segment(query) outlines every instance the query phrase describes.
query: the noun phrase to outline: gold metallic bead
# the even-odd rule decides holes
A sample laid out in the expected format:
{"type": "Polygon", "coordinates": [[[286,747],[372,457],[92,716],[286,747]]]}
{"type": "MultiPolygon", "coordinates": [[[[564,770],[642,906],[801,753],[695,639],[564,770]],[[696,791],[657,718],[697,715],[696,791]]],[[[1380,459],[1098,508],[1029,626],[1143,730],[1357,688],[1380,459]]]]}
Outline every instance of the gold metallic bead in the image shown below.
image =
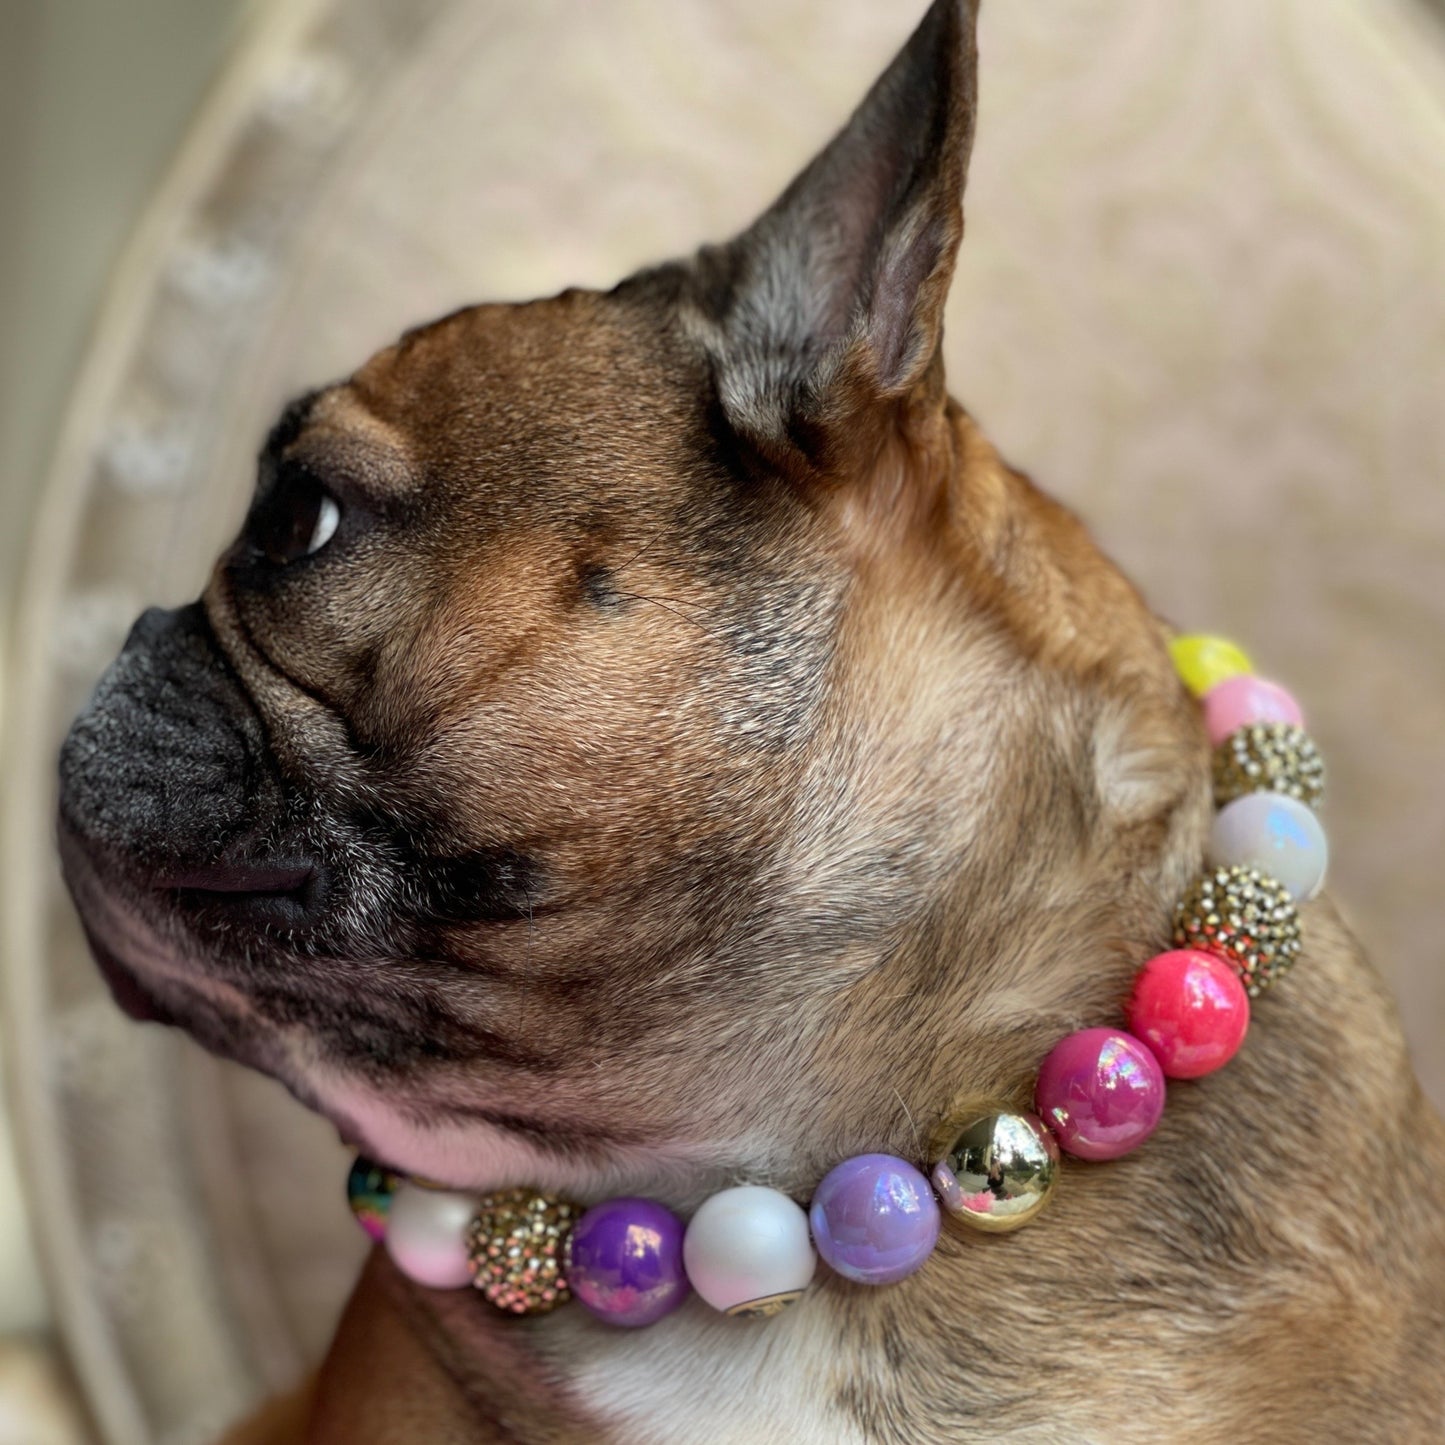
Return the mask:
{"type": "Polygon", "coordinates": [[[991,1233],[1005,1233],[1028,1223],[1042,1211],[1050,1196],[1058,1178],[1059,1146],[1040,1119],[1031,1113],[998,1112],[979,1116],[960,1131],[931,1174],[946,1214],[972,1228],[991,1233]]]}
{"type": "Polygon", "coordinates": [[[468,1258],[474,1285],[494,1307],[512,1314],[542,1314],[566,1302],[571,1298],[565,1277],[566,1248],[581,1208],[553,1196],[521,1189],[499,1192],[482,1198],[467,1234],[468,1258]]]}
{"type": "Polygon", "coordinates": [[[1298,913],[1285,886],[1257,869],[1235,865],[1216,868],[1197,881],[1176,909],[1174,944],[1216,953],[1235,965],[1250,997],[1255,997],[1293,965],[1301,947],[1298,913]]]}
{"type": "Polygon", "coordinates": [[[1213,759],[1213,775],[1216,806],[1220,807],[1244,795],[1259,791],[1282,793],[1314,807],[1320,803],[1324,789],[1324,764],[1314,743],[1302,729],[1289,723],[1253,723],[1240,728],[1216,748],[1213,759]]]}

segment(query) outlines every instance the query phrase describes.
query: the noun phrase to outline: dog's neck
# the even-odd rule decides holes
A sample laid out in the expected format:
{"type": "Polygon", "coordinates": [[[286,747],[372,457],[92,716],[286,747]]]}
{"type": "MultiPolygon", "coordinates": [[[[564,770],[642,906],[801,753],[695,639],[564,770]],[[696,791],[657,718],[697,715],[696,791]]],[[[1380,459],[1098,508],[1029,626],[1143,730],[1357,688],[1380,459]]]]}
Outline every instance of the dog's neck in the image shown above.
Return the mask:
{"type": "Polygon", "coordinates": [[[1390,999],[1327,900],[1306,907],[1310,943],[1284,994],[1261,1006],[1248,1046],[1225,1074],[1178,1091],[1151,1146],[1114,1165],[1071,1164],[1047,1218],[1021,1236],[945,1238],[927,1267],[900,1287],[869,1290],[827,1277],[794,1310],[768,1322],[729,1321],[695,1302],[648,1331],[612,1331],[573,1311],[522,1323],[494,1316],[471,1293],[435,1294],[408,1284],[378,1252],[365,1274],[322,1382],[314,1439],[386,1440],[385,1422],[434,1421],[427,1440],[799,1441],[1064,1439],[1083,1442],[1321,1438],[1341,1419],[1338,1394],[1275,1390],[1280,1378],[1346,1379],[1357,1400],[1377,1402],[1358,1429],[1424,1439],[1445,1408],[1438,1369],[1426,1364],[1441,1329],[1426,1303],[1445,1286],[1445,1231],[1432,1195],[1445,1155],[1439,1122],[1421,1105],[1390,999]],[[1433,1278],[1429,1290],[1401,1292],[1390,1262],[1408,1257],[1433,1278]],[[1381,1347],[1362,1356],[1352,1341],[1363,1327],[1381,1347]],[[1041,1354],[1036,1326],[1045,1319],[1050,1348],[1041,1354]]]}
{"type": "MultiPolygon", "coordinates": [[[[1401,1342],[1371,1359],[1406,1361],[1412,1322],[1374,1314],[1402,1240],[1437,1272],[1445,1258],[1445,1228],[1424,1205],[1445,1156],[1437,1120],[1422,1111],[1391,1001],[1327,901],[1305,908],[1306,952],[1284,988],[1262,1001],[1244,1053],[1221,1075],[1175,1087],[1163,1126],[1145,1150],[1113,1165],[1069,1164],[1048,1216],[1022,1236],[945,1238],[925,1269],[898,1287],[868,1290],[828,1276],[794,1310],[766,1323],[726,1320],[695,1301],[648,1331],[610,1331],[574,1310],[523,1324],[490,1316],[477,1298],[419,1292],[376,1258],[353,1309],[424,1343],[429,1382],[465,1439],[675,1441],[771,1438],[805,1441],[1304,1439],[1339,1401],[1276,1400],[1261,1383],[1301,1368],[1346,1372],[1359,1310],[1401,1342]],[[1393,1184],[1360,1197],[1372,1160],[1390,1160],[1393,1184]],[[1208,1400],[1208,1434],[1188,1413],[1208,1400]]],[[[1131,592],[1068,575],[1020,580],[1000,552],[990,596],[941,588],[924,561],[864,587],[848,626],[867,631],[869,598],[908,632],[885,677],[856,673],[839,690],[870,698],[866,730],[850,723],[823,737],[799,795],[812,800],[807,855],[780,860],[778,877],[794,880],[763,928],[722,946],[774,947],[792,968],[833,968],[839,981],[825,1008],[766,1044],[788,1067],[758,1073],[763,1099],[735,1101],[715,1158],[628,1183],[687,1208],[722,1184],[763,1179],[804,1199],[833,1162],[868,1149],[925,1157],[939,1123],[974,1100],[1020,1103],[1047,1047],[1070,1029],[1114,1019],[1135,967],[1166,941],[1170,907],[1200,860],[1209,808],[1205,745],[1190,706],[1141,645],[1122,675],[1106,670],[1121,629],[1155,627],[1131,592]],[[1026,676],[968,631],[1034,629],[1026,676]],[[963,688],[995,690],[1000,709],[970,708],[974,732],[949,731],[949,700],[963,688]],[[1058,682],[1060,703],[1007,712],[1007,698],[1058,682]],[[1056,736],[1019,735],[1028,718],[1058,716],[1056,736]],[[1053,769],[1017,767],[1021,748],[1053,769]],[[1044,616],[1040,585],[1065,611],[1044,616]],[[1092,632],[1113,619],[1108,646],[1092,632]],[[948,666],[966,653],[971,676],[948,666]]],[[[967,469],[974,516],[991,506],[1021,557],[1055,554],[1073,521],[995,463],[967,469]],[[1036,526],[1055,530],[1047,550],[1026,538],[1036,526]]],[[[323,1416],[355,1421],[336,1379],[322,1393],[323,1416]]],[[[966,419],[954,416],[955,456],[980,445],[966,419]]]]}

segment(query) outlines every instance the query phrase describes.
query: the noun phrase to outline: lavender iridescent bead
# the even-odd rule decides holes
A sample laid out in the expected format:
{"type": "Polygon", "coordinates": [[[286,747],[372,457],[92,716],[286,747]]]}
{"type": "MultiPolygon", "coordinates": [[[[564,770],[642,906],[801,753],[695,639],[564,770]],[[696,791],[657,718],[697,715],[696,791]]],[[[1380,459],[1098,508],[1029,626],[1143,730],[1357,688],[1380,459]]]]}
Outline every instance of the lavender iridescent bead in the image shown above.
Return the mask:
{"type": "Polygon", "coordinates": [[[889,1284],[912,1274],[927,1260],[937,1241],[940,1228],[940,1210],[928,1180],[916,1167],[895,1156],[868,1154],[846,1160],[824,1176],[813,1197],[809,1215],[815,1247],[830,1267],[845,1278],[864,1284],[889,1284]]]}
{"type": "Polygon", "coordinates": [[[650,1199],[625,1197],[605,1201],[583,1213],[572,1234],[566,1277],[573,1296],[592,1313],[610,1324],[627,1327],[649,1326],[679,1306],[690,1292],[682,1255],[684,1225],[670,1210],[650,1199]]]}
{"type": "Polygon", "coordinates": [[[1036,1110],[1067,1153],[1086,1160],[1111,1160],[1131,1151],[1151,1135],[1161,1118],[1165,1097],[1165,1079],[1159,1063],[1146,1044],[1121,1029],[1091,1028],[1072,1034],[1055,1046],[1040,1067],[1036,1087],[1036,1110]]]}

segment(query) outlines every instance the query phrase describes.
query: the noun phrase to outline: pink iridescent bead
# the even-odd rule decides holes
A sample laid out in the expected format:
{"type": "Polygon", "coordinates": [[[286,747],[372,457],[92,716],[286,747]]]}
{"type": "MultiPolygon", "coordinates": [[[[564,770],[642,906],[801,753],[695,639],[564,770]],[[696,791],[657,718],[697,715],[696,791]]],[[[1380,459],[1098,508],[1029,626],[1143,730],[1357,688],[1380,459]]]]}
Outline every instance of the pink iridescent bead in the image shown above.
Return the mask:
{"type": "Polygon", "coordinates": [[[1232,1058],[1243,1042],[1249,1023],[1249,999],[1236,969],[1220,957],[1197,950],[1172,950],[1149,959],[1137,977],[1127,1011],[1131,1032],[1150,1047],[1167,1078],[1198,1078],[1217,1069],[1232,1058]]]}
{"type": "Polygon", "coordinates": [[[1211,746],[1217,747],[1240,728],[1253,723],[1282,723],[1304,727],[1300,706],[1287,691],[1277,684],[1249,674],[1242,674],[1219,683],[1206,694],[1202,701],[1205,724],[1211,746]]]}
{"type": "Polygon", "coordinates": [[[1036,1109],[1065,1151],[1085,1160],[1111,1160],[1131,1151],[1151,1135],[1160,1120],[1165,1098],[1165,1076],[1149,1047],[1121,1029],[1091,1028],[1070,1035],[1054,1047],[1041,1066],[1036,1085],[1036,1109]]]}

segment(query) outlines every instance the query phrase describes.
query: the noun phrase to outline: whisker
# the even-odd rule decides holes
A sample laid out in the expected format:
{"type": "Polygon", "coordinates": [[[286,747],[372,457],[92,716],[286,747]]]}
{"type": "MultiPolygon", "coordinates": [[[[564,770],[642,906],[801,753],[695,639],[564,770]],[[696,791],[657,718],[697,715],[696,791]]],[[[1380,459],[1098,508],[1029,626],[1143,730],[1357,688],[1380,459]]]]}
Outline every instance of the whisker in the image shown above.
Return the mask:
{"type": "Polygon", "coordinates": [[[726,641],[720,634],[716,633],[683,610],[683,605],[675,602],[632,592],[619,592],[617,596],[628,599],[649,602],[672,613],[684,621],[694,626],[717,641],[721,642],[726,641]]]}
{"type": "Polygon", "coordinates": [[[615,573],[620,573],[633,565],[644,555],[661,539],[662,533],[656,532],[630,557],[613,569],[615,573]]]}
{"type": "Polygon", "coordinates": [[[890,1086],[910,1125],[914,1138],[916,1155],[921,1158],[924,1152],[917,1124],[901,1094],[896,1087],[890,1086]]]}

